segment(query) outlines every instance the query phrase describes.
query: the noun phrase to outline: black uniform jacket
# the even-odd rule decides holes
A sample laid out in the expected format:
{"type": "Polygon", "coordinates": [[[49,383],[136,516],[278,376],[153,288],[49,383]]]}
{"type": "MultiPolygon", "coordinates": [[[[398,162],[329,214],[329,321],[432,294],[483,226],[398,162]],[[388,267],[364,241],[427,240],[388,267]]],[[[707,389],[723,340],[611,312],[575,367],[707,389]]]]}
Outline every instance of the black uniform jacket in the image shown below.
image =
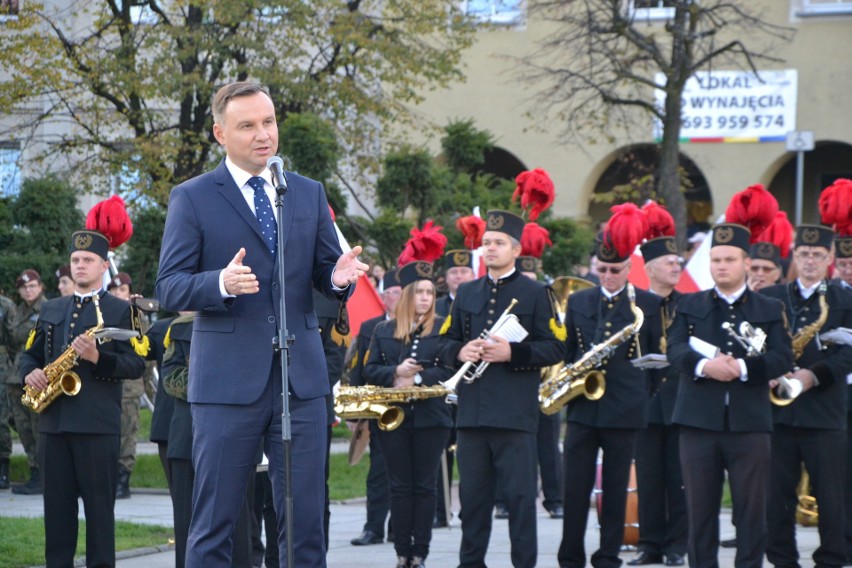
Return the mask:
{"type": "Polygon", "coordinates": [[[169,428],[174,406],[174,399],[166,393],[163,387],[162,363],[165,350],[164,340],[168,329],[175,317],[158,319],[151,327],[146,334],[149,340],[150,348],[147,359],[156,361],[159,377],[155,399],[155,406],[151,422],[150,441],[157,443],[167,443],[169,428]]]}
{"type": "Polygon", "coordinates": [[[436,301],[436,314],[445,317],[449,316],[453,300],[450,297],[448,293],[447,295],[443,296],[436,301]]]}
{"type": "MultiPolygon", "coordinates": [[[[826,345],[818,340],[818,334],[840,327],[852,328],[852,292],[830,283],[826,291],[826,299],[828,307],[828,318],[814,337],[807,343],[801,357],[794,363],[798,367],[811,370],[821,384],[804,393],[788,406],[773,406],[775,423],[810,428],[846,429],[846,377],[852,370],[852,347],[841,345],[826,345]]],[[[815,292],[806,301],[800,294],[798,285],[795,281],[784,285],[773,286],[760,291],[766,295],[784,302],[791,331],[794,336],[804,327],[816,321],[820,315],[819,294],[815,292]]]]}
{"type": "MultiPolygon", "coordinates": [[[[568,421],[596,427],[613,428],[641,428],[646,426],[650,384],[647,371],[634,367],[631,360],[641,355],[660,353],[660,343],[663,335],[660,297],[645,291],[636,289],[636,306],[643,311],[644,322],[637,335],[625,342],[621,343],[601,368],[605,373],[606,388],[603,397],[596,401],[591,401],[580,395],[569,403],[567,413],[568,421]],[[637,343],[642,353],[637,351],[637,343]]],[[[604,342],[635,321],[635,317],[624,289],[610,301],[599,286],[576,292],[569,297],[565,324],[567,332],[567,362],[575,362],[596,345],[604,342]]]]}
{"type": "MultiPolygon", "coordinates": [[[[118,380],[139,378],[144,372],[144,361],[127,341],[108,341],[98,346],[99,358],[97,365],[81,359],[73,370],[79,375],[82,383],[80,391],[76,396],[60,395],[40,416],[39,431],[43,433],[77,433],[120,434],[122,385],[118,380]]],[[[62,354],[70,344],[73,338],[96,325],[96,311],[90,299],[82,302],[74,295],[52,299],[45,303],[39,316],[32,345],[22,354],[20,372],[21,379],[37,368],[43,368],[62,354]]],[[[105,327],[132,329],[131,306],[125,301],[102,292],[99,301],[105,327]]]]}
{"type": "Polygon", "coordinates": [[[441,357],[445,364],[458,370],[462,365],[456,357],[464,345],[492,327],[514,298],[518,301],[511,313],[517,316],[520,323],[529,334],[521,343],[511,343],[511,358],[509,362],[489,364],[482,377],[470,383],[460,381],[457,389],[458,395],[457,428],[490,427],[511,429],[533,433],[537,432],[539,419],[538,394],[542,368],[557,363],[565,358],[564,329],[557,323],[549,288],[524,276],[517,271],[495,284],[486,276],[460,286],[452,307],[452,313],[441,342],[441,357]]]}
{"type": "MultiPolygon", "coordinates": [[[[439,332],[445,318],[437,317],[432,330],[428,335],[422,335],[420,328],[410,335],[410,341],[407,345],[393,337],[397,321],[393,320],[380,323],[374,331],[364,372],[367,383],[388,388],[392,387],[395,367],[409,357],[429,362],[420,373],[422,380],[422,386],[436,385],[450,377],[450,371],[440,364],[438,354],[439,332]]],[[[444,427],[449,428],[453,426],[450,406],[445,401],[445,397],[436,397],[409,403],[397,404],[404,410],[405,418],[401,427],[415,428],[422,427],[444,427]]]]}
{"type": "MultiPolygon", "coordinates": [[[[181,373],[187,378],[193,325],[193,320],[189,318],[178,318],[171,326],[169,331],[170,343],[163,364],[163,380],[175,373],[181,373]]],[[[177,459],[192,460],[192,421],[190,411],[190,405],[187,401],[173,396],[174,408],[169,430],[167,455],[168,459],[177,459]]],[[[166,396],[170,396],[167,392],[166,396]]]]}
{"type": "MultiPolygon", "coordinates": [[[[651,382],[651,397],[649,405],[648,423],[671,425],[672,423],[679,382],[679,374],[670,367],[660,369],[650,370],[649,375],[651,382]]],[[[676,316],[677,304],[683,294],[675,290],[669,296],[662,298],[663,312],[663,326],[666,332],[676,316]]]]}
{"type": "Polygon", "coordinates": [[[383,314],[365,321],[361,324],[358,335],[356,339],[355,354],[351,363],[351,370],[349,380],[350,386],[362,386],[366,384],[363,374],[364,367],[367,359],[373,333],[377,325],[382,322],[387,321],[387,316],[383,314]]]}
{"type": "Polygon", "coordinates": [[[681,373],[681,377],[674,415],[674,423],[708,430],[721,431],[725,430],[725,415],[727,410],[730,431],[770,432],[772,428],[768,381],[776,378],[792,369],[791,340],[782,303],[747,290],[732,306],[717,296],[714,289],[684,296],[679,302],[676,317],[669,331],[667,355],[673,369],[681,373]],[[695,376],[695,368],[703,356],[689,345],[692,336],[702,339],[734,357],[744,359],[748,376],[746,381],[735,379],[729,383],[695,376]],[[738,331],[742,321],[747,321],[767,334],[766,350],[758,356],[746,357],[746,350],[721,327],[724,322],[730,322],[738,331]]]}

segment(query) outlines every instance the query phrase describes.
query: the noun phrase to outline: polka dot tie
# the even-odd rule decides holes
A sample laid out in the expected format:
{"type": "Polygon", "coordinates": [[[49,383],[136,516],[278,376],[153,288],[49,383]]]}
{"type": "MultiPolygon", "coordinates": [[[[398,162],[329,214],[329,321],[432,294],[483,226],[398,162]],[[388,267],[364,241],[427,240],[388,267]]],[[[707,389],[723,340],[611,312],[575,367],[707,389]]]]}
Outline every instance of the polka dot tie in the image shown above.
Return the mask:
{"type": "Polygon", "coordinates": [[[277,247],[277,225],[274,213],[269,199],[264,189],[264,179],[255,175],[248,180],[248,185],[254,189],[254,197],[255,211],[264,240],[266,241],[270,251],[274,253],[277,247]]]}

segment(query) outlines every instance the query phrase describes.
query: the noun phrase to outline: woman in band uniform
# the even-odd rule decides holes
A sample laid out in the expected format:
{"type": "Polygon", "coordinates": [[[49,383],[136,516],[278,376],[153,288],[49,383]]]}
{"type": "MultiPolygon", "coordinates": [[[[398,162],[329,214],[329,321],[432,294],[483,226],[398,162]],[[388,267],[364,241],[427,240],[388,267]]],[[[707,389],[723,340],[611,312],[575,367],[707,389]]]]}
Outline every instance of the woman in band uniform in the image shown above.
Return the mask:
{"type": "MultiPolygon", "coordinates": [[[[439,462],[449,436],[452,425],[450,408],[440,396],[399,404],[406,416],[400,427],[391,431],[379,431],[379,443],[385,456],[390,489],[390,505],[394,528],[394,541],[398,568],[422,568],[428,554],[436,505],[436,485],[439,462]]],[[[382,387],[411,389],[436,385],[450,376],[449,371],[437,364],[439,331],[444,319],[435,315],[435,288],[431,278],[431,263],[416,261],[400,268],[399,277],[403,291],[393,319],[378,325],[374,333],[364,371],[367,383],[382,387]]]]}

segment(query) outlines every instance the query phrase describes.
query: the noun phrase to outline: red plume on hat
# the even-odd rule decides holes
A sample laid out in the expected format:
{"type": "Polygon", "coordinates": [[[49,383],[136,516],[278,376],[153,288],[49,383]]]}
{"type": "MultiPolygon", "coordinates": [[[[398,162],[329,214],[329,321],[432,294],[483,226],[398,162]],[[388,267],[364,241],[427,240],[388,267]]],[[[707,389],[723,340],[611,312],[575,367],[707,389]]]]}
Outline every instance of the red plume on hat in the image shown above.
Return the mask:
{"type": "Polygon", "coordinates": [[[484,220],[477,215],[471,215],[456,219],[456,228],[463,234],[465,246],[469,249],[476,249],[480,247],[482,243],[482,238],[485,232],[486,224],[484,220]]]}
{"type": "Polygon", "coordinates": [[[819,208],[822,222],[827,225],[832,226],[836,233],[842,236],[852,236],[852,180],[841,178],[822,191],[819,200],[819,208]]]}
{"type": "Polygon", "coordinates": [[[645,238],[648,233],[649,224],[646,216],[634,203],[626,203],[614,206],[610,209],[613,214],[608,222],[604,237],[606,242],[610,242],[621,257],[629,257],[635,249],[645,238]]]}
{"type": "Polygon", "coordinates": [[[751,230],[751,243],[757,242],[759,236],[774,220],[779,210],[778,201],[760,184],[755,184],[735,194],[732,199],[725,213],[725,221],[729,223],[735,223],[743,225],[751,230]]]}
{"type": "Polygon", "coordinates": [[[778,211],[774,220],[758,237],[755,242],[765,242],[770,243],[778,247],[782,258],[788,258],[793,238],[794,228],[784,211],[778,211]]]}
{"type": "Polygon", "coordinates": [[[545,246],[554,246],[549,236],[549,231],[536,223],[532,222],[525,225],[523,231],[521,241],[522,250],[521,255],[526,256],[532,256],[540,259],[544,251],[545,246]]]}
{"type": "Polygon", "coordinates": [[[648,222],[648,232],[645,237],[648,240],[661,237],[675,237],[676,229],[675,221],[666,208],[654,201],[650,200],[641,209],[648,222]]]}
{"type": "Polygon", "coordinates": [[[543,211],[547,209],[553,203],[555,195],[554,185],[548,173],[540,168],[522,172],[516,178],[516,188],[512,198],[512,203],[520,199],[520,204],[523,209],[529,208],[529,221],[535,221],[543,211]]]}
{"type": "Polygon", "coordinates": [[[410,232],[411,236],[398,259],[398,268],[414,261],[423,261],[432,262],[442,257],[447,243],[447,237],[440,232],[443,227],[434,225],[433,220],[428,220],[421,230],[416,227],[412,228],[410,232]]]}
{"type": "Polygon", "coordinates": [[[86,229],[100,232],[108,239],[110,248],[114,249],[127,241],[132,236],[133,230],[132,224],[127,212],[124,201],[118,195],[114,195],[109,198],[96,204],[88,213],[86,221],[86,229]]]}

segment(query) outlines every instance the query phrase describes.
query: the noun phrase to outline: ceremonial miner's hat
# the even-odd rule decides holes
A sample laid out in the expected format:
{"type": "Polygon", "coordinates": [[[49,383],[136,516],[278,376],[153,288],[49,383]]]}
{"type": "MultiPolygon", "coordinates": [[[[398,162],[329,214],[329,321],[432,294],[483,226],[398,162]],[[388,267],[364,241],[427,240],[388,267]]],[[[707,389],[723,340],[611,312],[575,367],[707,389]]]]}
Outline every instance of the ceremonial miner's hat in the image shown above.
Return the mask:
{"type": "Polygon", "coordinates": [[[447,251],[444,256],[444,262],[445,270],[456,267],[464,267],[473,268],[473,256],[469,250],[459,249],[452,249],[454,250],[447,251]]]}
{"type": "Polygon", "coordinates": [[[608,221],[606,229],[597,235],[595,245],[595,253],[599,260],[606,263],[620,263],[629,259],[636,248],[643,240],[648,231],[648,220],[641,210],[633,203],[625,203],[611,207],[612,215],[608,221]]]}
{"type": "Polygon", "coordinates": [[[733,223],[719,223],[712,228],[712,236],[711,247],[722,246],[733,246],[741,249],[750,255],[751,239],[751,231],[745,226],[733,223]]]}
{"type": "Polygon", "coordinates": [[[778,267],[782,268],[782,263],[781,259],[789,257],[790,246],[792,241],[793,231],[792,225],[789,221],[785,212],[779,211],[776,215],[775,219],[757,238],[751,247],[751,258],[765,260],[772,262],[778,267]]]}
{"type": "Polygon", "coordinates": [[[801,246],[816,246],[831,249],[834,241],[834,231],[829,227],[823,225],[811,224],[802,224],[797,227],[794,246],[797,248],[801,246]]]}
{"type": "Polygon", "coordinates": [[[426,280],[433,281],[433,266],[431,262],[423,261],[414,261],[398,269],[399,285],[404,288],[409,285],[420,280],[426,280]]]}
{"type": "Polygon", "coordinates": [[[397,270],[395,268],[390,270],[386,271],[382,279],[382,289],[387,290],[392,287],[400,286],[397,270]]]}
{"type": "Polygon", "coordinates": [[[649,201],[641,209],[648,222],[648,231],[645,236],[645,240],[640,247],[643,258],[646,263],[660,257],[678,253],[675,237],[675,223],[673,217],[664,207],[653,201],[649,201]]]}
{"type": "Polygon", "coordinates": [[[515,261],[515,267],[518,271],[523,272],[527,272],[538,273],[538,259],[533,256],[525,256],[518,256],[515,261]]]}
{"type": "Polygon", "coordinates": [[[522,238],[525,222],[519,215],[503,210],[492,210],[487,213],[486,217],[486,231],[492,231],[501,232],[520,242],[522,238]]]}
{"type": "Polygon", "coordinates": [[[415,227],[410,230],[411,235],[398,259],[398,281],[403,288],[419,280],[433,280],[433,261],[440,259],[444,254],[447,238],[440,232],[443,227],[434,225],[433,221],[429,220],[424,225],[422,230],[415,227]]]}

